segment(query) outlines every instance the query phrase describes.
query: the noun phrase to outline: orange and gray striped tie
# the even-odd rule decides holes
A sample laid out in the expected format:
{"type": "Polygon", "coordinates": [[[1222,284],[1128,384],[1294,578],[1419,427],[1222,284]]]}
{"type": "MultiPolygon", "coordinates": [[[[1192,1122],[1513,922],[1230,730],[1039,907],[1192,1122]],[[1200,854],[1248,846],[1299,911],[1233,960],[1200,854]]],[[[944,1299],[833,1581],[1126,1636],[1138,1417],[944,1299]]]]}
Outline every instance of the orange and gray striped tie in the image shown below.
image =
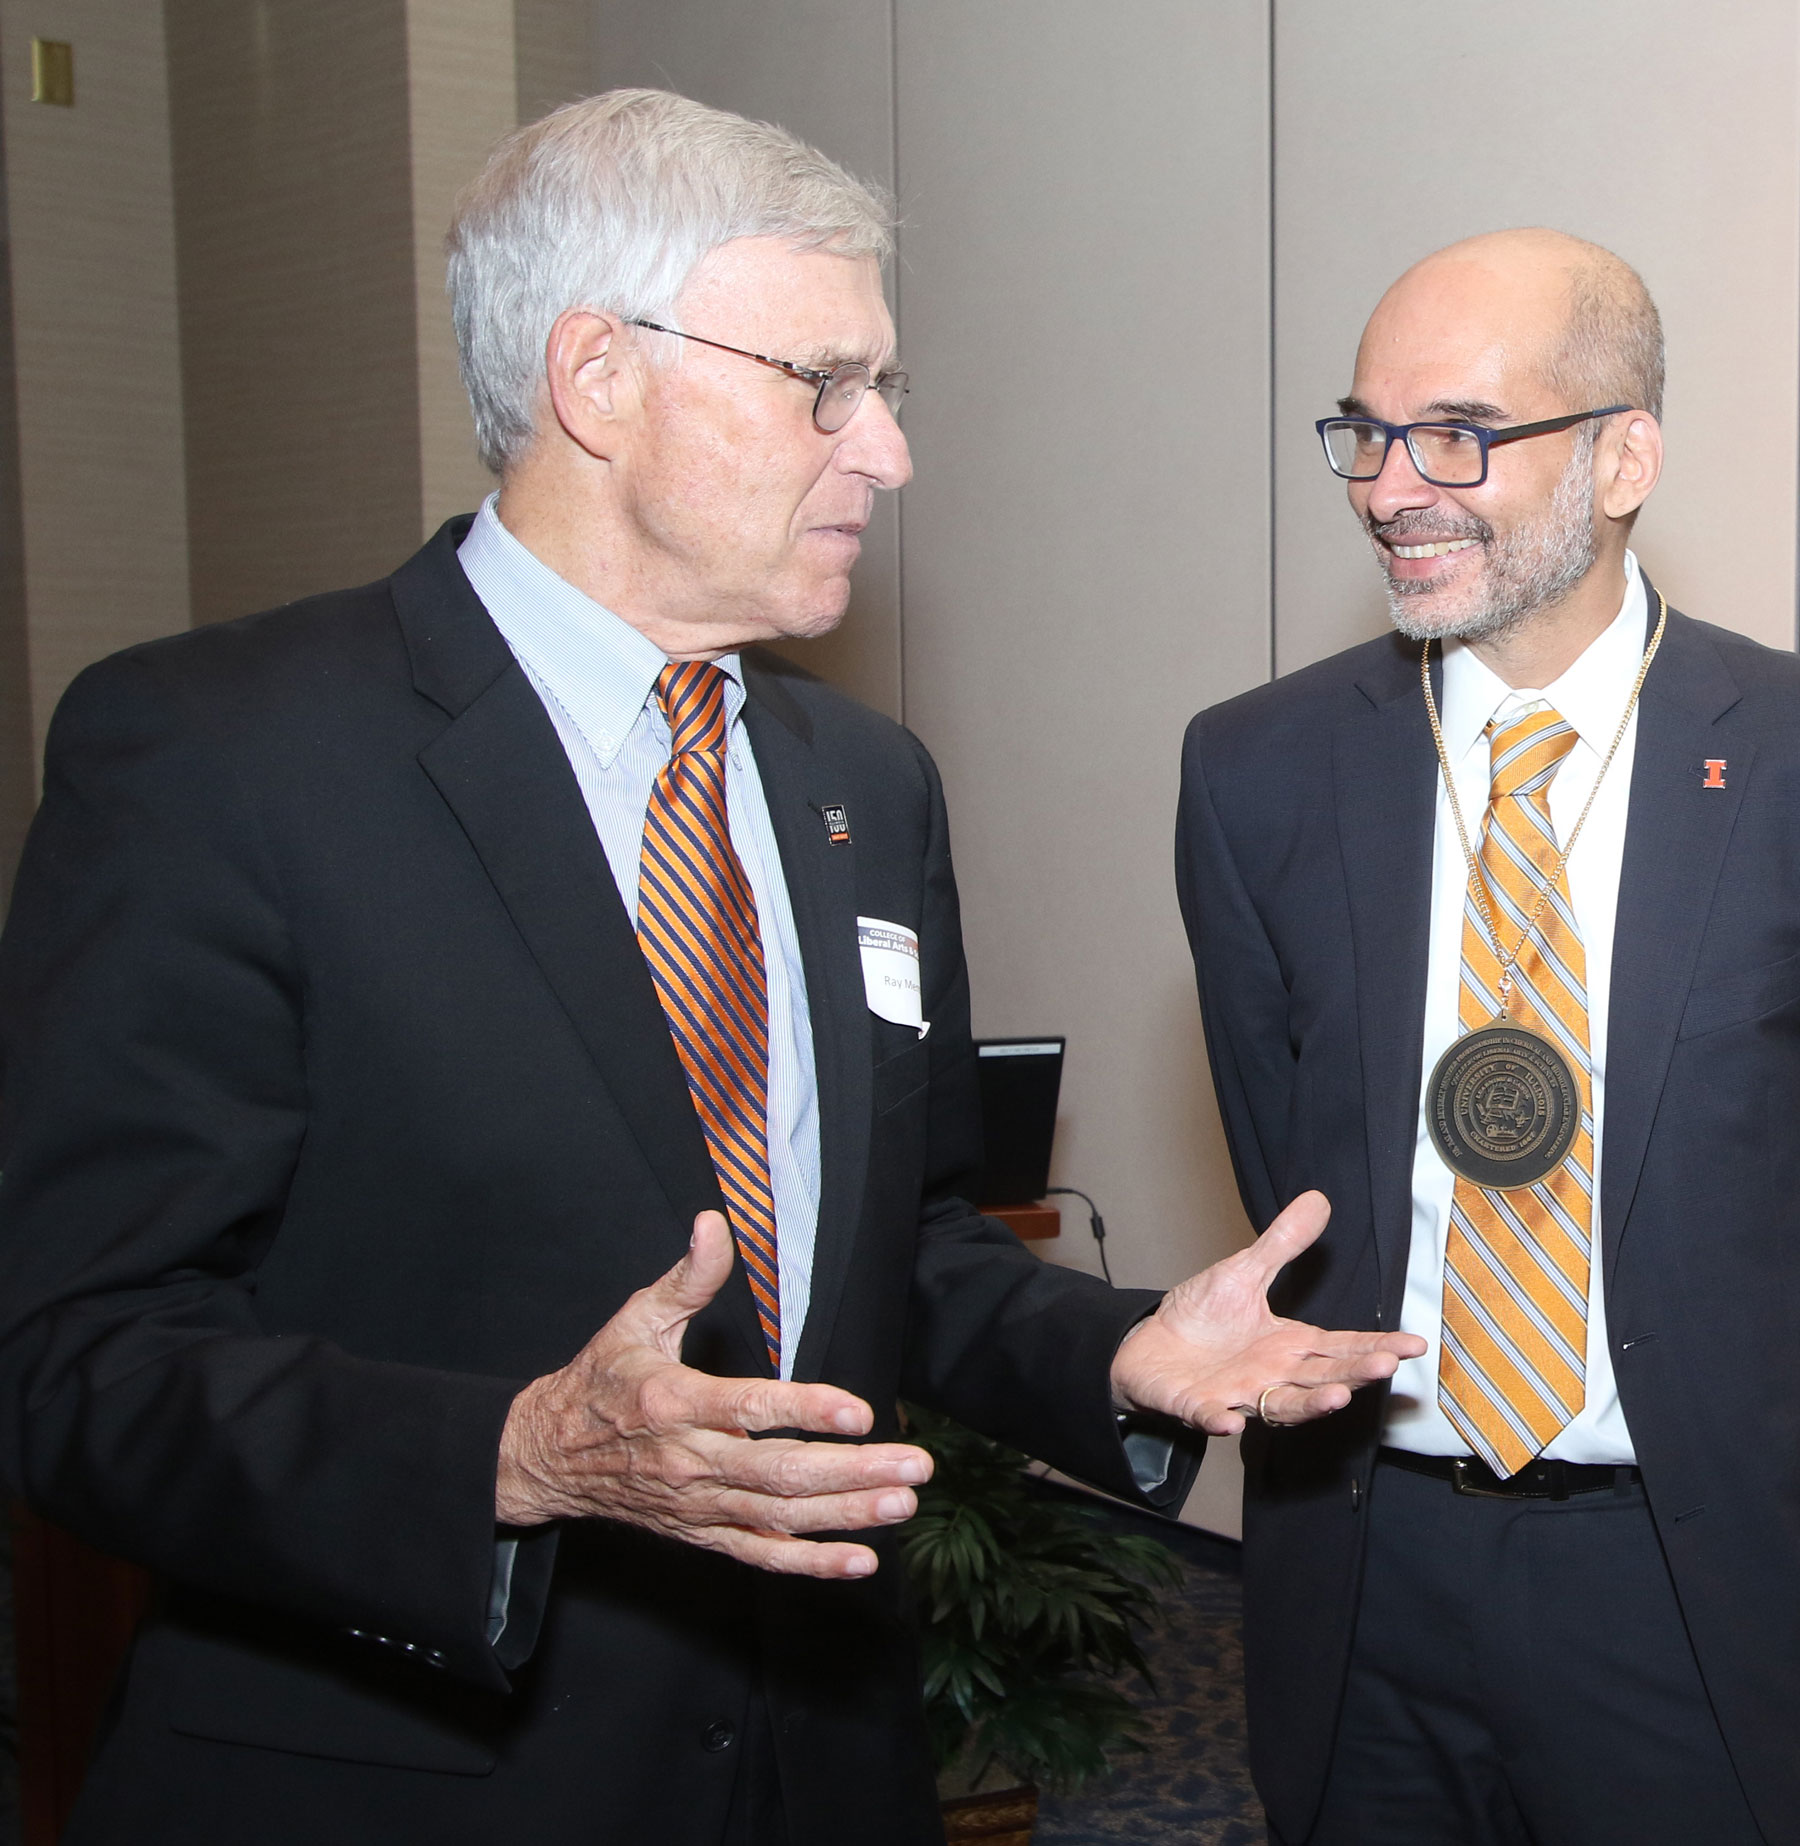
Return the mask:
{"type": "MultiPolygon", "coordinates": [[[[1471,1447],[1499,1476],[1512,1476],[1540,1454],[1583,1407],[1593,1211],[1593,1135],[1585,955],[1565,876],[1559,880],[1513,970],[1509,1019],[1555,1043],[1577,1076],[1583,1115],[1564,1163],[1533,1187],[1489,1190],[1457,1177],[1447,1246],[1438,1397],[1440,1406],[1471,1447]]],[[[1560,853],[1547,803],[1549,786],[1577,738],[1570,724],[1543,704],[1503,726],[1489,724],[1492,791],[1479,862],[1496,928],[1506,944],[1517,940],[1560,853]]],[[[1459,1018],[1464,1031],[1488,1025],[1499,1010],[1499,968],[1494,946],[1471,894],[1465,892],[1459,1018]]]]}
{"type": "Polygon", "coordinates": [[[673,753],[654,781],[645,819],[638,894],[638,939],[662,1003],[713,1162],[772,1362],[779,1372],[781,1349],[777,1240],[767,1145],[768,1024],[765,973],[755,897],[731,841],[727,809],[725,672],[708,662],[669,662],[654,689],[670,726],[673,753]]]}

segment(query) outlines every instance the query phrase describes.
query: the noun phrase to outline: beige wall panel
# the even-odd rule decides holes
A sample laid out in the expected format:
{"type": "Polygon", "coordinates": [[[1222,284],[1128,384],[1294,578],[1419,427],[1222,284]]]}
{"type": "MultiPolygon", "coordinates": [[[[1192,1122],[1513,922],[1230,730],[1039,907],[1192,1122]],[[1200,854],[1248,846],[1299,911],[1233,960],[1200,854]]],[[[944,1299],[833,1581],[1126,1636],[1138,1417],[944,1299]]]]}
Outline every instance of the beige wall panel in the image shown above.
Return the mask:
{"type": "Polygon", "coordinates": [[[1386,610],[1365,544],[1319,454],[1312,424],[1348,386],[1360,327],[1387,283],[1416,258],[1462,235],[1505,225],[1548,223],[1608,244],[1640,269],[1664,313],[1668,341],[1667,470],[1637,529],[1637,549],[1656,580],[1682,608],[1779,646],[1795,643],[1796,270],[1800,268],[1800,130],[1796,68],[1800,15],[1789,0],[1741,0],[1726,13],[1703,14],[1686,0],[1484,0],[1449,8],[1433,0],[1276,0],[1277,665],[1284,673],[1383,630],[1386,610]]]}
{"type": "Polygon", "coordinates": [[[417,546],[421,524],[420,415],[405,4],[395,0],[170,0],[167,8],[188,461],[190,556],[195,620],[214,620],[388,573],[417,546]]]}
{"type": "Polygon", "coordinates": [[[458,371],[455,338],[445,288],[444,238],[459,189],[480,170],[493,146],[517,121],[513,0],[406,0],[407,67],[412,144],[412,219],[416,292],[420,478],[422,534],[427,535],[454,513],[472,510],[496,484],[478,459],[469,404],[458,371]]]}
{"type": "Polygon", "coordinates": [[[559,105],[594,91],[594,0],[513,0],[515,27],[516,105],[518,123],[531,122],[559,105]]]}
{"type": "MultiPolygon", "coordinates": [[[[891,189],[894,180],[890,8],[887,0],[768,0],[724,6],[717,0],[662,0],[651,6],[628,0],[597,0],[593,14],[594,90],[635,84],[669,88],[758,119],[775,120],[818,146],[852,171],[891,189]]],[[[898,717],[901,710],[899,511],[894,495],[880,497],[855,575],[850,612],[834,635],[785,648],[793,658],[875,707],[898,717]]]]}
{"type": "MultiPolygon", "coordinates": [[[[1065,1032],[1069,1041],[1054,1177],[1091,1191],[1107,1215],[1113,1273],[1122,1284],[1167,1285],[1244,1242],[1247,1231],[1222,1145],[1172,881],[1171,842],[1181,736],[1192,712],[1268,677],[1266,7],[1244,1],[1134,0],[1125,13],[1072,0],[898,0],[896,84],[904,232],[902,293],[917,479],[907,490],[903,536],[906,715],[945,770],[980,1033],[1065,1032]]],[[[1219,1474],[1189,1516],[1235,1530],[1230,1448],[1220,1444],[1219,1474]]],[[[1084,1213],[1070,1210],[1054,1259],[1096,1268],[1084,1213]]]]}
{"type": "Polygon", "coordinates": [[[74,673],[105,653],[188,625],[181,400],[162,14],[154,5],[123,6],[99,0],[5,0],[0,6],[0,67],[6,76],[5,163],[10,222],[24,562],[34,744],[40,747],[53,705],[74,673]],[[70,41],[74,48],[75,107],[30,103],[31,36],[70,41]]]}

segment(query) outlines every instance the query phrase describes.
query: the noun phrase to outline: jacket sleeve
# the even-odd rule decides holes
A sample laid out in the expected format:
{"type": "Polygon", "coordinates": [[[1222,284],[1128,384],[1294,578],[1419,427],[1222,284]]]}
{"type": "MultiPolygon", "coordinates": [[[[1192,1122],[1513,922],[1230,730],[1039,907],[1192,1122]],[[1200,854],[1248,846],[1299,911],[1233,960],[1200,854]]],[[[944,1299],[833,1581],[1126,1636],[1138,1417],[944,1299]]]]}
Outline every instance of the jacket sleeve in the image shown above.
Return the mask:
{"type": "Polygon", "coordinates": [[[217,711],[187,710],[156,655],[138,651],[89,670],[66,697],[50,732],[44,802],[27,843],[0,957],[0,1464],[16,1491],[84,1539],[196,1587],[404,1644],[459,1676],[499,1688],[507,1682],[486,1637],[494,1553],[493,1480],[499,1433],[518,1383],[367,1361],[314,1337],[272,1335],[258,1322],[257,1271],[276,1238],[308,1115],[304,981],[256,805],[217,711]]]}
{"type": "Polygon", "coordinates": [[[1205,754],[1205,716],[1194,718],[1185,739],[1176,841],[1177,891],[1194,961],[1212,1076],[1243,1204],[1254,1227],[1266,1227],[1286,1202],[1287,1139],[1293,1102],[1295,1064],[1290,1045],[1289,996],[1277,956],[1236,863],[1207,780],[1205,754]]]}
{"type": "Polygon", "coordinates": [[[1166,1419],[1119,1419],[1112,1406],[1110,1371],[1119,1342],[1162,1299],[1159,1291],[1115,1289],[1093,1277],[1038,1259],[1001,1223],[976,1213],[962,1195],[981,1160],[978,1089],[969,1018],[969,990],[944,804],[936,769],[920,747],[931,803],[922,948],[925,1016],[932,1021],[926,1176],[911,1296],[904,1393],[1119,1496],[1171,1512],[1186,1498],[1204,1451],[1205,1436],[1166,1419]]]}

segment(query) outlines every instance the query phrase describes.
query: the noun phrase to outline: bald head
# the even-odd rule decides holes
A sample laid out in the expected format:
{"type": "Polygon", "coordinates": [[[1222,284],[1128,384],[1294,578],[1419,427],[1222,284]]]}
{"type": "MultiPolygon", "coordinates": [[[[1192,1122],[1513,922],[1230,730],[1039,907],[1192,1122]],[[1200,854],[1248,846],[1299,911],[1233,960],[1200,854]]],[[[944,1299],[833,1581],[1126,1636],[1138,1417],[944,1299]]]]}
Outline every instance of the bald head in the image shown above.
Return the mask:
{"type": "Polygon", "coordinates": [[[1514,357],[1529,357],[1537,373],[1569,410],[1623,403],[1661,418],[1664,379],[1663,336],[1659,314],[1636,270],[1602,246],[1547,228],[1525,228],[1488,233],[1457,242],[1415,264],[1392,286],[1372,317],[1366,339],[1400,331],[1382,324],[1427,317],[1442,332],[1448,322],[1507,344],[1514,357]]]}

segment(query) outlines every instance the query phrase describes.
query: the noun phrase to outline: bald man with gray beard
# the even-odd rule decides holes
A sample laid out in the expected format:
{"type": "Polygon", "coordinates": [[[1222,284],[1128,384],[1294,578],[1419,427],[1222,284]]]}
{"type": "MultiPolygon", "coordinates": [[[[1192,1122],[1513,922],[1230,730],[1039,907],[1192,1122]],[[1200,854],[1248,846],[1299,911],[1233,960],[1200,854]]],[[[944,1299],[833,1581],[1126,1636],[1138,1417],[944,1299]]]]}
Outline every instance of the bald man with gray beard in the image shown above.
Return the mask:
{"type": "Polygon", "coordinates": [[[1177,863],[1214,1075],[1240,1187],[1254,1222],[1313,1187],[1333,1201],[1327,1233],[1281,1287],[1282,1310],[1322,1322],[1405,1329],[1427,1347],[1342,1418],[1304,1429],[1253,1428],[1246,1438],[1246,1653],[1254,1774],[1282,1846],[1595,1846],[1800,1840],[1800,1605],[1791,1588],[1800,1524],[1800,1410],[1788,1307],[1800,1280],[1800,669],[1793,658],[1669,609],[1627,542],[1662,464],[1660,321],[1639,277],[1611,252],[1552,231],[1474,237],[1425,259],[1394,283],[1367,324],[1349,393],[1318,430],[1384,577],[1396,632],[1199,715],[1186,738],[1177,863]]]}

